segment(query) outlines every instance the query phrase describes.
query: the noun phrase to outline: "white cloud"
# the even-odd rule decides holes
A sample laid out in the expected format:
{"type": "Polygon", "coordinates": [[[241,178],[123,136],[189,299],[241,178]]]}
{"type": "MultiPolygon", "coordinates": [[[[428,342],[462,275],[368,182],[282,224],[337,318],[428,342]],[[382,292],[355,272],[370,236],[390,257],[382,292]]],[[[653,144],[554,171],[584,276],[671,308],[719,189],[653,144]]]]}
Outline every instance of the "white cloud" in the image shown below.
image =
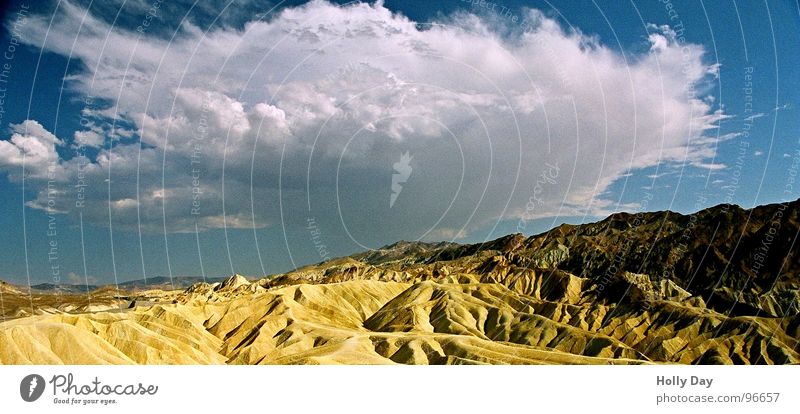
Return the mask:
{"type": "Polygon", "coordinates": [[[63,145],[63,142],[37,122],[32,120],[27,120],[19,124],[11,124],[12,135],[8,141],[0,141],[0,169],[7,171],[14,177],[20,177],[23,165],[31,178],[36,179],[62,179],[62,167],[58,162],[59,158],[55,147],[63,145]]]}
{"type": "Polygon", "coordinates": [[[102,130],[94,126],[89,129],[77,131],[74,134],[74,140],[77,144],[86,146],[91,147],[101,147],[105,140],[105,136],[102,130]]]}
{"type": "Polygon", "coordinates": [[[694,166],[700,168],[714,171],[718,170],[726,169],[726,165],[721,163],[699,163],[694,166]]]}
{"type": "Polygon", "coordinates": [[[77,285],[83,285],[87,284],[90,285],[94,285],[98,283],[98,278],[93,276],[85,276],[79,275],[74,272],[70,272],[67,274],[67,278],[70,284],[77,285]]]}
{"type": "Polygon", "coordinates": [[[469,235],[464,230],[447,228],[437,228],[426,235],[426,239],[434,241],[442,241],[440,240],[454,241],[465,238],[469,235]]]}
{"type": "Polygon", "coordinates": [[[763,113],[756,113],[754,114],[753,114],[744,118],[743,120],[746,122],[752,122],[756,119],[761,118],[767,116],[767,114],[763,113]]]}
{"type": "MultiPolygon", "coordinates": [[[[390,239],[420,236],[433,225],[435,235],[460,237],[496,220],[522,217],[543,164],[559,164],[559,177],[542,189],[536,216],[583,213],[600,214],[620,208],[607,195],[611,185],[630,171],[666,163],[689,164],[714,170],[725,166],[710,162],[717,141],[703,136],[727,116],[704,95],[705,83],[718,72],[718,66],[703,64],[703,47],[677,43],[669,27],[649,28],[650,51],[640,56],[625,56],[587,36],[567,31],[538,11],[529,11],[529,20],[539,22],[537,28],[514,39],[503,38],[475,16],[460,14],[425,29],[377,4],[334,5],[316,0],[304,6],[286,9],[269,21],[252,21],[241,30],[221,28],[205,33],[191,25],[173,42],[112,28],[91,14],[78,34],[83,11],[67,2],[45,38],[50,20],[32,16],[22,40],[56,53],[69,54],[76,34],[80,37],[71,56],[84,62],[84,70],[69,77],[73,90],[111,102],[111,107],[91,110],[99,126],[116,114],[119,123],[136,129],[144,145],[121,143],[101,150],[89,167],[93,206],[83,213],[107,224],[109,197],[115,221],[127,226],[138,226],[137,207],[145,228],[158,229],[165,220],[172,231],[193,230],[195,221],[201,228],[265,226],[283,218],[291,227],[312,213],[329,227],[346,227],[354,238],[365,241],[378,225],[390,239]],[[417,165],[392,211],[386,207],[394,154],[410,151],[417,165]],[[193,200],[201,202],[200,215],[190,215],[193,200]],[[111,170],[111,194],[103,182],[111,170]]],[[[47,149],[44,129],[36,136],[15,134],[10,142],[0,142],[3,166],[15,166],[22,150],[44,164],[58,154],[47,149]]],[[[92,146],[101,145],[101,127],[77,132],[74,140],[92,146]]],[[[66,178],[77,176],[77,160],[60,160],[66,178]]]]}

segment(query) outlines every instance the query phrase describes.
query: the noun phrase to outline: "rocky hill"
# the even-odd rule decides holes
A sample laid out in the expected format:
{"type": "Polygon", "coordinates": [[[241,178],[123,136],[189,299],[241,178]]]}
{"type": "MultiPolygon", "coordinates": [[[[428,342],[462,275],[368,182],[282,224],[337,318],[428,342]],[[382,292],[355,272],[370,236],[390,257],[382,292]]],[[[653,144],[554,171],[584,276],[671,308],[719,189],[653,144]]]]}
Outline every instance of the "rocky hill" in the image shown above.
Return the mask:
{"type": "Polygon", "coordinates": [[[240,364],[377,363],[436,364],[490,363],[533,364],[663,363],[770,364],[800,363],[800,275],[798,201],[745,210],[726,204],[688,215],[666,212],[615,214],[597,223],[561,226],[530,238],[517,234],[479,244],[401,242],[373,251],[331,260],[255,281],[236,275],[218,283],[197,283],[183,291],[152,291],[116,298],[129,301],[124,310],[112,312],[52,311],[36,316],[13,319],[0,324],[0,363],[221,363],[240,364]],[[94,350],[90,353],[74,351],[86,346],[94,350]]]}

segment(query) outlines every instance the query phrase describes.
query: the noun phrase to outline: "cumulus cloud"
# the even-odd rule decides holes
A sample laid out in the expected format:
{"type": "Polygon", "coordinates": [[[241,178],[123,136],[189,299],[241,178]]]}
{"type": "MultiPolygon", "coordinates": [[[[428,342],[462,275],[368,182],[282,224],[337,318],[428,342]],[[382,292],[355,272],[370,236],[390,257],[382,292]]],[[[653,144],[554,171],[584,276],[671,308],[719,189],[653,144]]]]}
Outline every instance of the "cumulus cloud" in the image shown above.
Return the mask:
{"type": "Polygon", "coordinates": [[[39,123],[33,120],[27,120],[19,124],[11,124],[11,130],[12,134],[9,140],[0,141],[0,168],[8,172],[17,179],[21,178],[22,166],[26,166],[26,171],[32,179],[51,179],[62,178],[63,166],[59,164],[59,156],[55,148],[64,144],[62,140],[58,139],[55,135],[48,131],[39,123]]]}
{"type": "MultiPolygon", "coordinates": [[[[196,229],[262,227],[281,224],[290,231],[304,228],[307,217],[313,217],[330,231],[366,245],[403,238],[461,238],[500,220],[582,214],[600,214],[620,208],[609,194],[610,185],[632,171],[664,163],[686,163],[710,170],[725,167],[714,162],[716,140],[705,135],[727,116],[703,95],[707,82],[718,74],[718,66],[705,64],[701,45],[679,44],[669,27],[648,27],[649,50],[639,55],[623,55],[593,38],[566,29],[536,10],[527,10],[533,29],[506,36],[475,15],[460,13],[433,25],[421,25],[378,4],[335,5],[314,0],[303,6],[288,8],[264,21],[251,21],[240,28],[220,27],[207,31],[185,22],[179,35],[171,40],[111,26],[104,20],[90,14],[74,4],[64,1],[51,28],[46,17],[32,17],[22,38],[26,43],[79,60],[83,68],[69,77],[69,88],[104,103],[86,110],[94,124],[75,133],[72,144],[99,148],[92,158],[60,156],[51,147],[65,144],[31,120],[25,133],[15,129],[10,141],[0,142],[0,162],[4,169],[18,168],[22,152],[29,158],[25,168],[33,174],[54,160],[70,179],[85,173],[89,200],[84,215],[107,224],[109,211],[115,224],[155,230],[192,231],[196,229]],[[395,205],[390,208],[392,167],[406,151],[413,156],[412,170],[395,205]],[[109,136],[117,127],[135,132],[135,142],[109,136]],[[537,186],[537,177],[557,165],[558,174],[537,186]],[[114,145],[101,145],[112,137],[114,145]]],[[[67,190],[62,204],[69,206],[74,195],[67,190]]]]}

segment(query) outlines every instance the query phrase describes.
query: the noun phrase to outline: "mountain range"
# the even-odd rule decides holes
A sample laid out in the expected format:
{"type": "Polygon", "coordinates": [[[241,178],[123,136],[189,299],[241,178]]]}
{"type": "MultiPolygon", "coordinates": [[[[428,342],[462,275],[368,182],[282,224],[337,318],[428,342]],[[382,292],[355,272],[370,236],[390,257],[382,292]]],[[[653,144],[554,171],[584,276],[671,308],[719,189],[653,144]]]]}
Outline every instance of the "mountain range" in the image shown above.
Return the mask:
{"type": "MultiPolygon", "coordinates": [[[[146,279],[140,279],[121,282],[117,285],[121,290],[142,289],[184,289],[196,283],[205,282],[219,282],[225,279],[224,277],[206,278],[195,276],[181,276],[169,277],[159,276],[146,279]]],[[[87,293],[108,285],[84,284],[64,284],[43,283],[39,284],[31,285],[31,289],[38,292],[53,292],[70,293],[74,294],[79,293],[87,293]]]]}
{"type": "Polygon", "coordinates": [[[798,201],[746,209],[723,204],[687,216],[672,212],[617,213],[595,223],[561,226],[529,238],[517,233],[479,244],[400,242],[373,250],[312,265],[253,281],[237,274],[213,283],[185,279],[175,285],[145,286],[134,284],[79,294],[58,294],[59,302],[44,289],[33,294],[2,284],[5,322],[0,324],[0,363],[130,363],[329,364],[333,363],[488,364],[645,364],[656,363],[707,364],[787,364],[800,362],[800,274],[798,201]],[[92,353],[74,351],[88,345],[92,353]]]}

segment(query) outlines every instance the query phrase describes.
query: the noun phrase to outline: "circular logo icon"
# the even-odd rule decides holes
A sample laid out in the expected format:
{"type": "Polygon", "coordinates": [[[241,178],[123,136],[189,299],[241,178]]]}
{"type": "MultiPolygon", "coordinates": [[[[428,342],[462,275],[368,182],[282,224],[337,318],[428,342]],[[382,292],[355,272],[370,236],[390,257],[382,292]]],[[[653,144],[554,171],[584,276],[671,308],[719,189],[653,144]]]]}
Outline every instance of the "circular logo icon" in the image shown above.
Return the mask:
{"type": "Polygon", "coordinates": [[[22,379],[20,386],[20,394],[23,400],[27,402],[33,402],[40,398],[44,391],[45,387],[45,381],[43,377],[37,374],[30,374],[22,379]]]}

